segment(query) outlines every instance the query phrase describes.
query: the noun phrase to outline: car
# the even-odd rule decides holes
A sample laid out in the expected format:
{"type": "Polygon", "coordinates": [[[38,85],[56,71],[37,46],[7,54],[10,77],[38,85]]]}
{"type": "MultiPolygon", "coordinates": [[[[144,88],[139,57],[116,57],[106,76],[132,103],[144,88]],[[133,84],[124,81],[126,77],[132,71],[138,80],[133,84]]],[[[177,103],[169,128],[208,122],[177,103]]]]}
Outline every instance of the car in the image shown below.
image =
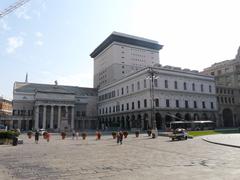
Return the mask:
{"type": "Polygon", "coordinates": [[[181,128],[179,128],[175,129],[170,135],[169,133],[169,137],[173,140],[171,141],[178,140],[187,140],[188,136],[187,131],[185,129],[181,128]]]}
{"type": "Polygon", "coordinates": [[[45,131],[46,132],[48,132],[44,129],[40,129],[39,132],[40,135],[43,135],[45,131]]]}

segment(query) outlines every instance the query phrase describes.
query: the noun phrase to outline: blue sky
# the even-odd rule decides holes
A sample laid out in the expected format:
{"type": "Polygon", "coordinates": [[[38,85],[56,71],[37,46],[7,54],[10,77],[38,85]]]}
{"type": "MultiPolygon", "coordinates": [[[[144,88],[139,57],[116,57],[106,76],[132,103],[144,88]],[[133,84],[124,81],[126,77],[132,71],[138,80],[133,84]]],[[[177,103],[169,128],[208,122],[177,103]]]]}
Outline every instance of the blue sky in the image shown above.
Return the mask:
{"type": "MultiPolygon", "coordinates": [[[[32,0],[23,7],[5,17],[0,20],[0,65],[1,69],[0,84],[0,95],[11,100],[14,81],[24,81],[26,72],[28,74],[29,82],[40,83],[53,83],[57,79],[59,84],[92,87],[93,81],[93,61],[89,55],[111,32],[116,31],[143,37],[159,41],[164,46],[160,53],[160,63],[164,65],[171,65],[185,68],[201,70],[216,62],[234,58],[240,43],[240,26],[239,22],[240,12],[239,10],[240,4],[237,0],[214,0],[210,1],[206,0],[171,0],[167,1],[161,0],[32,0]]],[[[0,11],[15,2],[15,0],[2,0],[0,3],[0,11]]]]}

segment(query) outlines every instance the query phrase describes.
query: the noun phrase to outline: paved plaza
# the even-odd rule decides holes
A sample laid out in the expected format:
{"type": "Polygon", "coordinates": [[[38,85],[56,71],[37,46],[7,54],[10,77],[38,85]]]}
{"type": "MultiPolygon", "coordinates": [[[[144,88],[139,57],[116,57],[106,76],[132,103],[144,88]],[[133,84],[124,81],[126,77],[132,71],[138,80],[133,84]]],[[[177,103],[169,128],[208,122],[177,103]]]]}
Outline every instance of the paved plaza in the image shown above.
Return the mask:
{"type": "Polygon", "coordinates": [[[66,179],[70,180],[73,179],[79,180],[83,179],[90,180],[124,180],[128,179],[135,180],[155,180],[164,179],[172,180],[195,179],[225,180],[234,179],[238,180],[240,177],[240,150],[236,148],[218,145],[206,142],[199,138],[190,139],[186,141],[171,141],[166,137],[159,137],[156,139],[151,139],[144,135],[140,135],[139,139],[131,135],[126,139],[124,139],[123,145],[117,145],[115,140],[109,135],[104,136],[100,141],[96,141],[94,136],[88,137],[87,140],[72,140],[70,137],[62,141],[58,135],[53,136],[49,144],[41,138],[39,144],[35,144],[33,138],[28,140],[25,134],[21,137],[24,141],[24,145],[12,146],[4,145],[0,146],[0,180],[19,179],[45,179],[49,180],[66,179]]]}

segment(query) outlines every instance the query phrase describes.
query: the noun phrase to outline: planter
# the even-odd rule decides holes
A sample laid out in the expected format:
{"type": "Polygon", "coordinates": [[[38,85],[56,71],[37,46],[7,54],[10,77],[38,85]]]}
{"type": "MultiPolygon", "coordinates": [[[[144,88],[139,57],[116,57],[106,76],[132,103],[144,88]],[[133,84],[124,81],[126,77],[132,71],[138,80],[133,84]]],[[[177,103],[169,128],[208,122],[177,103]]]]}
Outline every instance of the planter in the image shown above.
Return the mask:
{"type": "Polygon", "coordinates": [[[124,138],[127,138],[128,134],[128,132],[126,131],[123,132],[124,138]]]}
{"type": "Polygon", "coordinates": [[[87,133],[83,132],[81,135],[83,140],[85,140],[87,136],[87,133]]]}
{"type": "Polygon", "coordinates": [[[116,138],[117,133],[114,131],[113,130],[112,135],[113,139],[117,139],[116,138]]]}
{"type": "Polygon", "coordinates": [[[135,132],[136,137],[139,137],[140,132],[138,131],[135,132]]]}

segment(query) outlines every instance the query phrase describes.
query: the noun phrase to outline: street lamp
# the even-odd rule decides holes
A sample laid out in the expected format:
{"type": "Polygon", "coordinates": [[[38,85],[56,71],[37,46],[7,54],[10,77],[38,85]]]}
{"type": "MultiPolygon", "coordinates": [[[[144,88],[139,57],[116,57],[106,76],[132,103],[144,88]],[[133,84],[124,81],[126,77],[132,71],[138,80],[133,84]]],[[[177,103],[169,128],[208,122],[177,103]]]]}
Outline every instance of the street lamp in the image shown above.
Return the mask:
{"type": "Polygon", "coordinates": [[[158,131],[156,125],[155,110],[155,106],[154,91],[154,80],[159,78],[155,75],[156,73],[157,72],[153,71],[152,67],[149,67],[149,72],[148,70],[149,76],[148,75],[147,79],[150,79],[150,89],[151,105],[151,125],[153,138],[157,137],[158,135],[158,131]]]}

